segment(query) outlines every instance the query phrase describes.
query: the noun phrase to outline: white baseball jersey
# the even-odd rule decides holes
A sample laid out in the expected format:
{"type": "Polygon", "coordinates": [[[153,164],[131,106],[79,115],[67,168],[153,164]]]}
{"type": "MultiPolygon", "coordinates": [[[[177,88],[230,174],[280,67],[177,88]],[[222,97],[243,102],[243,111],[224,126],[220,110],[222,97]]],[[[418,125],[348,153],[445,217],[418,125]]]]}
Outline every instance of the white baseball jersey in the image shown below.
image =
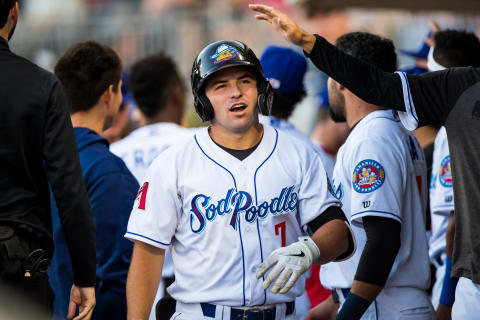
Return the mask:
{"type": "Polygon", "coordinates": [[[308,146],[313,148],[319,155],[326,171],[329,176],[332,176],[333,172],[334,162],[331,157],[327,154],[318,146],[310,140],[307,136],[297,129],[296,129],[294,125],[286,120],[280,119],[273,116],[269,116],[259,115],[259,122],[263,124],[269,125],[281,131],[283,131],[306,144],[308,146]]]}
{"type": "Polygon", "coordinates": [[[141,241],[160,248],[171,248],[175,269],[175,283],[167,290],[177,301],[188,303],[199,303],[203,302],[231,306],[250,306],[281,303],[292,301],[303,292],[305,280],[299,280],[287,294],[273,294],[261,287],[262,279],[256,280],[257,266],[276,249],[298,241],[298,237],[304,235],[302,227],[325,211],[329,206],[341,204],[332,196],[329,182],[320,159],[312,149],[298,143],[284,133],[264,124],[264,136],[255,151],[242,161],[231,155],[213,142],[206,128],[199,131],[183,145],[173,147],[160,154],[149,169],[132,211],[126,235],[129,239],[141,241]]]}
{"type": "Polygon", "coordinates": [[[430,246],[429,253],[432,263],[436,263],[441,254],[445,252],[446,248],[446,230],[450,213],[454,208],[453,184],[448,143],[445,127],[442,127],[439,131],[435,140],[433,158],[430,191],[430,206],[432,226],[432,235],[429,244],[430,246]]]}
{"type": "Polygon", "coordinates": [[[344,212],[351,222],[357,245],[357,251],[349,260],[327,264],[321,267],[322,284],[329,288],[351,288],[361,255],[366,244],[366,235],[362,225],[362,217],[375,216],[393,219],[401,223],[401,247],[397,255],[385,287],[411,287],[426,290],[429,284],[429,267],[427,241],[425,231],[425,214],[427,196],[426,175],[426,166],[423,152],[415,137],[401,126],[398,119],[391,110],[379,110],[366,115],[352,130],[345,143],[338,152],[332,183],[333,190],[337,198],[342,202],[344,212]]]}
{"type": "Polygon", "coordinates": [[[142,182],[148,168],[155,158],[163,151],[172,146],[183,142],[193,135],[196,129],[188,129],[174,123],[161,122],[142,127],[135,130],[123,139],[110,145],[110,151],[121,158],[138,181],[142,182]]]}

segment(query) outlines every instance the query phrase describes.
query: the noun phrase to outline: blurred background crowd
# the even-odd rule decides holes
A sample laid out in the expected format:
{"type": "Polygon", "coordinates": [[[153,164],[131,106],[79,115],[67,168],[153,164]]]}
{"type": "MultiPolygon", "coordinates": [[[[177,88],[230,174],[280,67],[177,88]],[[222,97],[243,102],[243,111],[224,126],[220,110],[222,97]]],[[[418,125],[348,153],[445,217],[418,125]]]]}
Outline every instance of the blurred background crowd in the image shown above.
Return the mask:
{"type": "MultiPolygon", "coordinates": [[[[288,45],[266,25],[255,23],[247,5],[256,1],[244,0],[37,0],[24,0],[20,2],[22,16],[19,22],[18,31],[10,44],[13,51],[32,60],[48,70],[52,70],[57,59],[71,44],[87,40],[95,40],[113,47],[121,57],[125,69],[142,57],[161,51],[170,56],[177,63],[189,90],[189,77],[194,57],[205,44],[222,39],[235,39],[245,42],[259,55],[269,45],[288,45]]],[[[338,36],[353,30],[370,32],[392,39],[398,49],[405,50],[407,54],[398,53],[399,69],[412,67],[415,63],[416,54],[421,54],[422,45],[430,29],[428,21],[433,18],[443,29],[450,28],[480,31],[480,17],[474,9],[480,6],[479,2],[466,0],[454,2],[448,1],[361,1],[345,0],[341,1],[287,0],[266,0],[261,2],[285,11],[309,31],[321,34],[333,43],[338,36]]],[[[309,135],[314,128],[317,108],[325,103],[322,93],[326,83],[326,77],[310,64],[305,79],[307,97],[295,111],[291,120],[298,129],[309,135]]],[[[191,126],[202,125],[193,108],[191,95],[187,94],[187,105],[184,124],[191,126]]],[[[129,116],[135,115],[134,104],[130,104],[129,116]]]]}

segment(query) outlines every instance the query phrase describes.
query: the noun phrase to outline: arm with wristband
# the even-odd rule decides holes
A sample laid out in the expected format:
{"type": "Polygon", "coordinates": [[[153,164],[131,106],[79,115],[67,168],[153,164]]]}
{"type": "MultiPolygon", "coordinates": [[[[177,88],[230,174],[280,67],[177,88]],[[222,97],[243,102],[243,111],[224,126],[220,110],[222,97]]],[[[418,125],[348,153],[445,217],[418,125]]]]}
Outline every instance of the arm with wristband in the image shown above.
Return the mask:
{"type": "Polygon", "coordinates": [[[447,243],[446,248],[446,253],[447,257],[445,263],[446,265],[439,305],[437,310],[436,319],[451,319],[451,313],[453,304],[455,300],[455,291],[458,279],[450,277],[452,262],[453,246],[453,242],[455,233],[454,210],[450,214],[449,220],[446,232],[446,239],[447,243]]]}
{"type": "Polygon", "coordinates": [[[366,244],[361,256],[353,284],[350,293],[347,297],[336,319],[360,319],[372,302],[381,291],[387,280],[400,247],[400,236],[401,226],[399,222],[392,219],[381,217],[370,216],[363,218],[363,223],[367,238],[366,244]]]}

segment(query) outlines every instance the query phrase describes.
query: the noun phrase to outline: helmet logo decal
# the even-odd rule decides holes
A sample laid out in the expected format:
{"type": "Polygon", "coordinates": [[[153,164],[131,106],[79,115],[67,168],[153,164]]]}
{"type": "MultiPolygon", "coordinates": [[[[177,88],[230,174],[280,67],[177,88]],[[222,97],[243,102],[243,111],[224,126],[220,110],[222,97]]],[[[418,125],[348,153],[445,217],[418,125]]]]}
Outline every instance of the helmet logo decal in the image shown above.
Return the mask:
{"type": "Polygon", "coordinates": [[[215,64],[232,59],[238,55],[238,50],[233,47],[226,44],[221,44],[217,49],[215,54],[210,57],[214,62],[215,64]]]}

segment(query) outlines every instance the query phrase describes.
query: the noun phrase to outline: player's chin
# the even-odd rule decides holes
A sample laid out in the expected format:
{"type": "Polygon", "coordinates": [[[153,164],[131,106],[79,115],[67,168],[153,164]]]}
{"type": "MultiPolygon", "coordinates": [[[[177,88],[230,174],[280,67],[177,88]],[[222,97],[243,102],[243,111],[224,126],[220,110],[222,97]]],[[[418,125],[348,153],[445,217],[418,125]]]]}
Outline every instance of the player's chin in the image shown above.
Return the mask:
{"type": "Polygon", "coordinates": [[[230,124],[230,130],[233,132],[240,133],[248,131],[255,123],[254,119],[252,118],[243,118],[239,119],[234,119],[230,124]]]}

